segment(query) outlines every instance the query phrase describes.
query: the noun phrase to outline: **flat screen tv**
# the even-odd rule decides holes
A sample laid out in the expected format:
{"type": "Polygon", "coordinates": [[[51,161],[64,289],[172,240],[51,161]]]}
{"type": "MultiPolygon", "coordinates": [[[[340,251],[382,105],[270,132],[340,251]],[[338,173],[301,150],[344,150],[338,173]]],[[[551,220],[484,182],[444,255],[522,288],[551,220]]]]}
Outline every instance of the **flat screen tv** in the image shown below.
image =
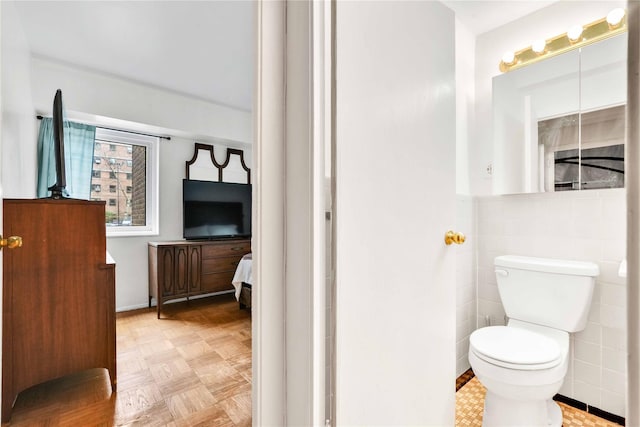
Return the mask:
{"type": "Polygon", "coordinates": [[[184,179],[183,184],[183,237],[188,240],[208,240],[251,237],[251,216],[252,188],[250,184],[244,184],[191,180],[184,179]]]}

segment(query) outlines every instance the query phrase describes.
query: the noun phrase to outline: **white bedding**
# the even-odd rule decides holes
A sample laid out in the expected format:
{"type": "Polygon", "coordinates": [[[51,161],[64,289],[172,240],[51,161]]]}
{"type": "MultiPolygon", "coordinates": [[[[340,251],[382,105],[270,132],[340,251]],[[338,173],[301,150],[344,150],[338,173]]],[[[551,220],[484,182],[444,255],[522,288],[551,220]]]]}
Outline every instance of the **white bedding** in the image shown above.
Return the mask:
{"type": "Polygon", "coordinates": [[[233,278],[232,283],[235,289],[235,295],[237,300],[239,299],[242,286],[242,283],[252,284],[252,264],[251,253],[243,257],[240,261],[237,268],[233,278]]]}

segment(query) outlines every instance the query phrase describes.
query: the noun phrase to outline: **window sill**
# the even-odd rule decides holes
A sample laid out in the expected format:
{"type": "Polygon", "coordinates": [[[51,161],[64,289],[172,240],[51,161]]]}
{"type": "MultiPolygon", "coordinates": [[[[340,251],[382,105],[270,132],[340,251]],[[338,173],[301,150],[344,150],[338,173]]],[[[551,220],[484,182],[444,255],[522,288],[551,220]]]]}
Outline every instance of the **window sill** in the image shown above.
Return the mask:
{"type": "Polygon", "coordinates": [[[155,236],[159,235],[159,232],[155,230],[143,230],[139,229],[135,230],[136,229],[128,230],[115,230],[111,231],[107,227],[106,238],[130,237],[151,236],[155,236]]]}

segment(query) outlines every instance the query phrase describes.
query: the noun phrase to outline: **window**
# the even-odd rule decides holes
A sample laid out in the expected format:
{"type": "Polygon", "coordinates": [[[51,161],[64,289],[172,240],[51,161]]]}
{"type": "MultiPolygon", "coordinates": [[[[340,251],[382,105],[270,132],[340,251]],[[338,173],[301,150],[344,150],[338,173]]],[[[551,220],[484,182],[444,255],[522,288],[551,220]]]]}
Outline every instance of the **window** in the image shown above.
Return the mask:
{"type": "MultiPolygon", "coordinates": [[[[96,131],[96,148],[100,143],[105,148],[109,145],[109,157],[103,157],[104,161],[101,169],[109,173],[109,181],[105,182],[106,174],[98,175],[96,169],[93,173],[91,198],[106,201],[105,216],[108,236],[129,235],[150,235],[157,234],[158,220],[157,188],[158,158],[157,150],[158,138],[129,132],[110,130],[98,127],[96,131]],[[100,193],[103,185],[108,185],[108,192],[100,193]]],[[[94,158],[100,160],[100,156],[94,158]]]]}
{"type": "Polygon", "coordinates": [[[92,177],[95,178],[101,178],[101,171],[99,170],[93,170],[92,173],[92,177]]]}

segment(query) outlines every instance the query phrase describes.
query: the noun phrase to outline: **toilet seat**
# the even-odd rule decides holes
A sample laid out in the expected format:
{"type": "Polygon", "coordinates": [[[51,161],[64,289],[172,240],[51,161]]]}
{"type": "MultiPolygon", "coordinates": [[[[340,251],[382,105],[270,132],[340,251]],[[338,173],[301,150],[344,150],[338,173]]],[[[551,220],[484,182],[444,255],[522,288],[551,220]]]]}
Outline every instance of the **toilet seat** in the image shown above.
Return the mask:
{"type": "Polygon", "coordinates": [[[470,350],[479,358],[490,364],[516,370],[539,370],[552,368],[559,365],[562,361],[561,349],[556,341],[539,333],[524,329],[504,326],[492,326],[479,329],[473,332],[470,337],[470,350]]]}

